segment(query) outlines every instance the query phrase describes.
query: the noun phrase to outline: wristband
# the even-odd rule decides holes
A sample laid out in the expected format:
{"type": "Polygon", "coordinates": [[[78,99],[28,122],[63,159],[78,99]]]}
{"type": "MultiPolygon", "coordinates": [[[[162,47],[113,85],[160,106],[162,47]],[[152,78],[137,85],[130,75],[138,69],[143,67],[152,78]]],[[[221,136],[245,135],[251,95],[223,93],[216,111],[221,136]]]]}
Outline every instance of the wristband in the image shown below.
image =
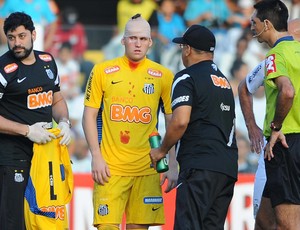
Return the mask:
{"type": "Polygon", "coordinates": [[[279,126],[279,127],[275,125],[273,121],[272,121],[270,126],[271,130],[272,130],[277,132],[281,130],[282,125],[279,126]]]}

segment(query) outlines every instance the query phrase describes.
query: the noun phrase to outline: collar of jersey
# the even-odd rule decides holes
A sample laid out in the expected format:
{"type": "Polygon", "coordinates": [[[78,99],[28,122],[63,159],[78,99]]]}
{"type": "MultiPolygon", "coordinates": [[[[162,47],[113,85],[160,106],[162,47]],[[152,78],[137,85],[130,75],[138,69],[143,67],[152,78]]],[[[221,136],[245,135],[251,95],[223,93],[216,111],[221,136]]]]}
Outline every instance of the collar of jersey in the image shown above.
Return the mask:
{"type": "Polygon", "coordinates": [[[292,36],[285,36],[277,40],[273,46],[274,47],[279,43],[283,41],[293,41],[294,40],[292,36]]]}
{"type": "Polygon", "coordinates": [[[142,60],[140,62],[136,63],[131,62],[127,57],[127,56],[124,55],[122,58],[125,66],[128,66],[130,69],[130,66],[135,66],[135,68],[142,66],[146,61],[146,57],[142,60]]]}

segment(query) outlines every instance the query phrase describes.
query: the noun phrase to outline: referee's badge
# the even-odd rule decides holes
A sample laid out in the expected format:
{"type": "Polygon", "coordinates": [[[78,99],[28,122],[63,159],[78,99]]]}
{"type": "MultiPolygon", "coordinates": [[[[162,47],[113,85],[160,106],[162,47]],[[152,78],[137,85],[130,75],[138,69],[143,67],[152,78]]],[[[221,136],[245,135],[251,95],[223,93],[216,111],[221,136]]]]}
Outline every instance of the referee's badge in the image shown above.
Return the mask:
{"type": "Polygon", "coordinates": [[[49,78],[50,79],[54,79],[54,75],[51,69],[46,69],[46,72],[49,78]]]}
{"type": "Polygon", "coordinates": [[[154,92],[154,84],[152,83],[150,84],[144,84],[143,92],[147,94],[153,94],[154,92]]]}

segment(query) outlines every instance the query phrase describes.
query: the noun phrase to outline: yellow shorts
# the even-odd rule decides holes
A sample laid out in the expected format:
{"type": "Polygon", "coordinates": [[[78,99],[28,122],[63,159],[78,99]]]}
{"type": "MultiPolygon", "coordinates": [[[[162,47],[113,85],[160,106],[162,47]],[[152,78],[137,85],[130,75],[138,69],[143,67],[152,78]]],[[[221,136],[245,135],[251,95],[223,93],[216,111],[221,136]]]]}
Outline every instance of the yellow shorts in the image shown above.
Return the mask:
{"type": "Polygon", "coordinates": [[[160,184],[160,175],[158,174],[153,175],[133,177],[117,176],[111,176],[108,183],[103,186],[96,183],[94,185],[93,197],[94,213],[94,226],[101,224],[121,224],[124,212],[125,212],[127,224],[138,224],[161,225],[165,223],[164,209],[163,204],[162,190],[160,184]]]}

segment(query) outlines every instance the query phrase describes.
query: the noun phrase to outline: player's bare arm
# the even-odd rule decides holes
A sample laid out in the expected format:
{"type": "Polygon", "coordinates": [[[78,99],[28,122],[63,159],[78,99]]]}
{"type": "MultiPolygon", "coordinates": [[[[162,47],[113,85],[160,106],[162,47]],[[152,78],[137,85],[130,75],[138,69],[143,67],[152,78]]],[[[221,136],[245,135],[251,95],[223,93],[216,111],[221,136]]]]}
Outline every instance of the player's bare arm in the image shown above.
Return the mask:
{"type": "Polygon", "coordinates": [[[68,119],[69,117],[67,105],[61,93],[62,92],[55,92],[53,97],[52,112],[54,120],[55,120],[58,124],[60,120],[64,119],[68,119]]]}
{"type": "Polygon", "coordinates": [[[165,136],[163,140],[160,148],[155,149],[151,149],[150,155],[151,157],[152,162],[155,168],[156,168],[156,162],[165,156],[172,146],[174,146],[177,142],[183,135],[186,129],[189,122],[191,110],[191,106],[180,106],[173,111],[172,117],[167,129],[166,132],[165,136]]]}
{"type": "MultiPolygon", "coordinates": [[[[273,122],[272,122],[275,127],[281,127],[284,120],[291,108],[293,103],[295,93],[294,88],[291,82],[288,77],[282,76],[280,76],[274,80],[279,92],[278,92],[276,108],[274,117],[273,122]]],[[[274,157],[273,151],[273,147],[277,141],[281,141],[282,145],[288,148],[285,137],[281,131],[279,130],[280,131],[273,130],[270,137],[270,140],[265,149],[265,157],[269,160],[274,157]]]]}
{"type": "Polygon", "coordinates": [[[248,129],[248,133],[251,144],[251,150],[256,152],[258,154],[260,153],[264,142],[262,130],[257,126],[254,115],[253,108],[253,98],[252,94],[248,91],[246,84],[246,80],[245,79],[240,82],[238,89],[239,98],[241,107],[245,121],[247,129],[248,129]]]}
{"type": "Polygon", "coordinates": [[[0,116],[0,132],[3,133],[13,135],[21,135],[25,136],[28,132],[28,125],[19,123],[14,121],[9,120],[5,118],[2,116],[0,116]]]}
{"type": "Polygon", "coordinates": [[[98,140],[98,134],[96,121],[99,109],[86,106],[85,105],[82,122],[85,135],[92,157],[92,176],[94,181],[102,185],[107,182],[110,176],[110,171],[107,164],[106,163],[102,156],[98,140]]]}

